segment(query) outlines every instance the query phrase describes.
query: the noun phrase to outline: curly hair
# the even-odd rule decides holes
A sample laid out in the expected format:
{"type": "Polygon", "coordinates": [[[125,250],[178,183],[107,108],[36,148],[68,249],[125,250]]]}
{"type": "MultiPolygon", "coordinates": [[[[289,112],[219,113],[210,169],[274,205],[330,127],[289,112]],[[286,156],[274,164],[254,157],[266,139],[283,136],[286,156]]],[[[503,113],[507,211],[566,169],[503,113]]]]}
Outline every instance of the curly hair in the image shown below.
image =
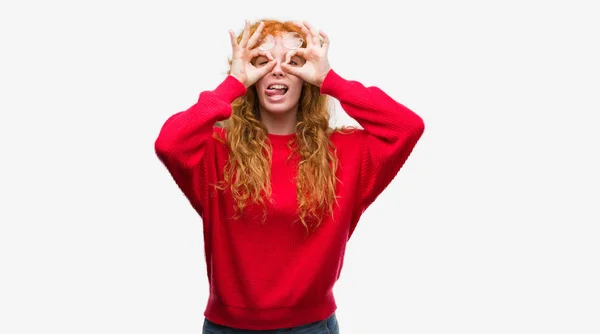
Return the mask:
{"type": "MultiPolygon", "coordinates": [[[[326,215],[331,215],[336,201],[336,173],[338,166],[336,150],[329,137],[335,131],[340,130],[329,128],[330,106],[327,96],[320,94],[320,87],[305,83],[300,96],[295,132],[296,136],[287,144],[291,150],[290,159],[296,159],[298,163],[296,182],[299,220],[308,231],[317,227],[326,215]]],[[[260,121],[257,93],[254,85],[247,90],[245,95],[232,102],[232,116],[219,124],[225,131],[225,139],[214,137],[229,147],[229,157],[224,172],[224,178],[216,187],[221,190],[230,189],[234,202],[234,219],[240,218],[248,204],[258,204],[264,207],[263,223],[266,216],[266,201],[271,201],[270,166],[272,155],[272,148],[269,143],[267,129],[260,121]]],[[[304,36],[301,30],[291,22],[284,22],[273,20],[262,20],[265,24],[261,35],[261,39],[268,34],[274,35],[286,32],[296,32],[304,36]]],[[[260,21],[250,26],[250,36],[254,33],[260,21]]],[[[237,38],[239,43],[242,37],[241,33],[237,38]]]]}

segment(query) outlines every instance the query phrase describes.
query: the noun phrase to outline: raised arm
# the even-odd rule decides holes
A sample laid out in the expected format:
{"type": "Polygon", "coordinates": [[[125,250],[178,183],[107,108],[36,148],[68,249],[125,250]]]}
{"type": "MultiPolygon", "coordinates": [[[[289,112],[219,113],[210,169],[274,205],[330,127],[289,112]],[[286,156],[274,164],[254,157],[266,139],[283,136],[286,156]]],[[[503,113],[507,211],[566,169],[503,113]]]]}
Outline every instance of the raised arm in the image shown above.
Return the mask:
{"type": "Polygon", "coordinates": [[[207,154],[214,154],[211,150],[212,137],[215,122],[230,118],[232,111],[231,103],[237,98],[243,96],[248,88],[272,69],[276,62],[270,53],[253,48],[261,33],[265,23],[261,23],[251,36],[249,23],[246,19],[245,27],[239,42],[231,29],[229,33],[232,50],[232,57],[230,73],[220,85],[214,91],[205,91],[201,93],[197,102],[187,110],[171,116],[164,124],[155,143],[155,148],[157,155],[172,175],[175,181],[198,212],[202,215],[207,193],[207,154]],[[260,55],[266,56],[269,60],[268,65],[257,68],[250,61],[260,55]]]}
{"type": "Polygon", "coordinates": [[[380,89],[376,87],[366,87],[359,82],[346,80],[330,69],[321,87],[321,92],[339,100],[342,107],[348,115],[357,121],[364,130],[358,131],[360,149],[361,153],[360,200],[358,211],[362,213],[390,183],[404,164],[424,131],[424,123],[421,117],[403,105],[397,102],[380,89]]]}
{"type": "Polygon", "coordinates": [[[196,209],[201,213],[207,191],[206,158],[207,152],[210,152],[210,146],[215,122],[230,118],[231,112],[231,101],[245,93],[245,88],[235,77],[229,76],[214,90],[201,92],[197,102],[185,111],[179,112],[169,117],[163,125],[155,142],[155,150],[158,157],[163,163],[177,184],[196,209]]]}
{"type": "Polygon", "coordinates": [[[304,21],[298,25],[306,35],[307,39],[306,47],[290,51],[287,56],[286,61],[282,66],[285,70],[304,79],[308,83],[320,87],[321,93],[329,95],[339,100],[342,108],[365,129],[358,132],[361,152],[360,202],[358,209],[360,213],[365,210],[392,180],[404,163],[424,131],[424,123],[420,116],[394,100],[377,87],[365,87],[361,83],[344,79],[331,69],[328,58],[328,50],[330,46],[330,39],[322,30],[318,30],[308,22],[304,21]],[[294,67],[288,64],[289,60],[292,55],[302,56],[307,62],[301,67],[294,67]]]}

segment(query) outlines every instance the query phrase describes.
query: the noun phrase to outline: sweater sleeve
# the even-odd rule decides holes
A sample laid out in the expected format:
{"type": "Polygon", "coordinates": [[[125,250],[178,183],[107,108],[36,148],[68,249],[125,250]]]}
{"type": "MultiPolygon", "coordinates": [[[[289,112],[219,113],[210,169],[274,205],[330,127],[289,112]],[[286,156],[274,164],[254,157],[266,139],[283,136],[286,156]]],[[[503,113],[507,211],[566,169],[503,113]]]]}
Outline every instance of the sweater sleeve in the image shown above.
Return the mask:
{"type": "Polygon", "coordinates": [[[341,77],[334,71],[330,70],[321,86],[321,93],[329,95],[339,100],[340,104],[347,114],[358,122],[363,129],[358,129],[357,144],[360,148],[360,161],[358,213],[362,214],[367,208],[391,182],[404,164],[424,131],[424,123],[421,117],[403,105],[397,102],[377,87],[367,87],[356,81],[350,81],[341,77]]]}
{"type": "Polygon", "coordinates": [[[174,114],[168,118],[162,126],[155,141],[155,151],[157,156],[167,169],[178,186],[201,216],[206,202],[207,190],[207,161],[212,160],[206,155],[211,153],[208,145],[211,141],[215,123],[229,118],[232,112],[231,103],[246,92],[244,85],[232,76],[227,76],[215,90],[201,92],[196,103],[186,110],[174,114]]]}

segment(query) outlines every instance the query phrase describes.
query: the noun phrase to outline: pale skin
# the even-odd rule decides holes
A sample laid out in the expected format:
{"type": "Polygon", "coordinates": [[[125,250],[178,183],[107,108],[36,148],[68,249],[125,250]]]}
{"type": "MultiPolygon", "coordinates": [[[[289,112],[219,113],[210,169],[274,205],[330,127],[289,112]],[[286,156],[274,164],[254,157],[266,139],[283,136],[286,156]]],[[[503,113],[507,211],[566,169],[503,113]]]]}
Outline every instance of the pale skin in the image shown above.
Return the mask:
{"type": "Polygon", "coordinates": [[[300,93],[304,82],[320,87],[330,69],[330,66],[327,55],[330,42],[328,37],[324,32],[316,30],[311,24],[306,21],[295,23],[305,35],[307,47],[294,50],[289,50],[282,46],[280,37],[276,37],[276,44],[271,50],[263,51],[255,48],[264,27],[262,21],[251,37],[249,31],[250,23],[246,20],[241,40],[238,44],[234,32],[229,30],[232,48],[232,61],[230,75],[237,79],[247,88],[255,84],[258,95],[261,120],[270,134],[287,134],[294,133],[300,93]],[[279,83],[288,87],[285,98],[280,101],[272,101],[264,92],[269,85],[279,83]]]}

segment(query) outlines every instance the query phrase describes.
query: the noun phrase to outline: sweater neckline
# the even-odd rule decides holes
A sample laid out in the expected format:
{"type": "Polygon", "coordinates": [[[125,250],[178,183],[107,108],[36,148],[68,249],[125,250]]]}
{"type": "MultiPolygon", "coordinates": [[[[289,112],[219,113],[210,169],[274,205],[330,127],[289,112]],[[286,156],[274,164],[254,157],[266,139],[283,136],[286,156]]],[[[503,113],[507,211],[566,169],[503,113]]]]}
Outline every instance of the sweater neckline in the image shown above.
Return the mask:
{"type": "Polygon", "coordinates": [[[268,133],[267,136],[270,141],[273,145],[279,145],[277,146],[283,145],[287,145],[290,141],[296,137],[296,133],[286,134],[276,134],[268,133]]]}

